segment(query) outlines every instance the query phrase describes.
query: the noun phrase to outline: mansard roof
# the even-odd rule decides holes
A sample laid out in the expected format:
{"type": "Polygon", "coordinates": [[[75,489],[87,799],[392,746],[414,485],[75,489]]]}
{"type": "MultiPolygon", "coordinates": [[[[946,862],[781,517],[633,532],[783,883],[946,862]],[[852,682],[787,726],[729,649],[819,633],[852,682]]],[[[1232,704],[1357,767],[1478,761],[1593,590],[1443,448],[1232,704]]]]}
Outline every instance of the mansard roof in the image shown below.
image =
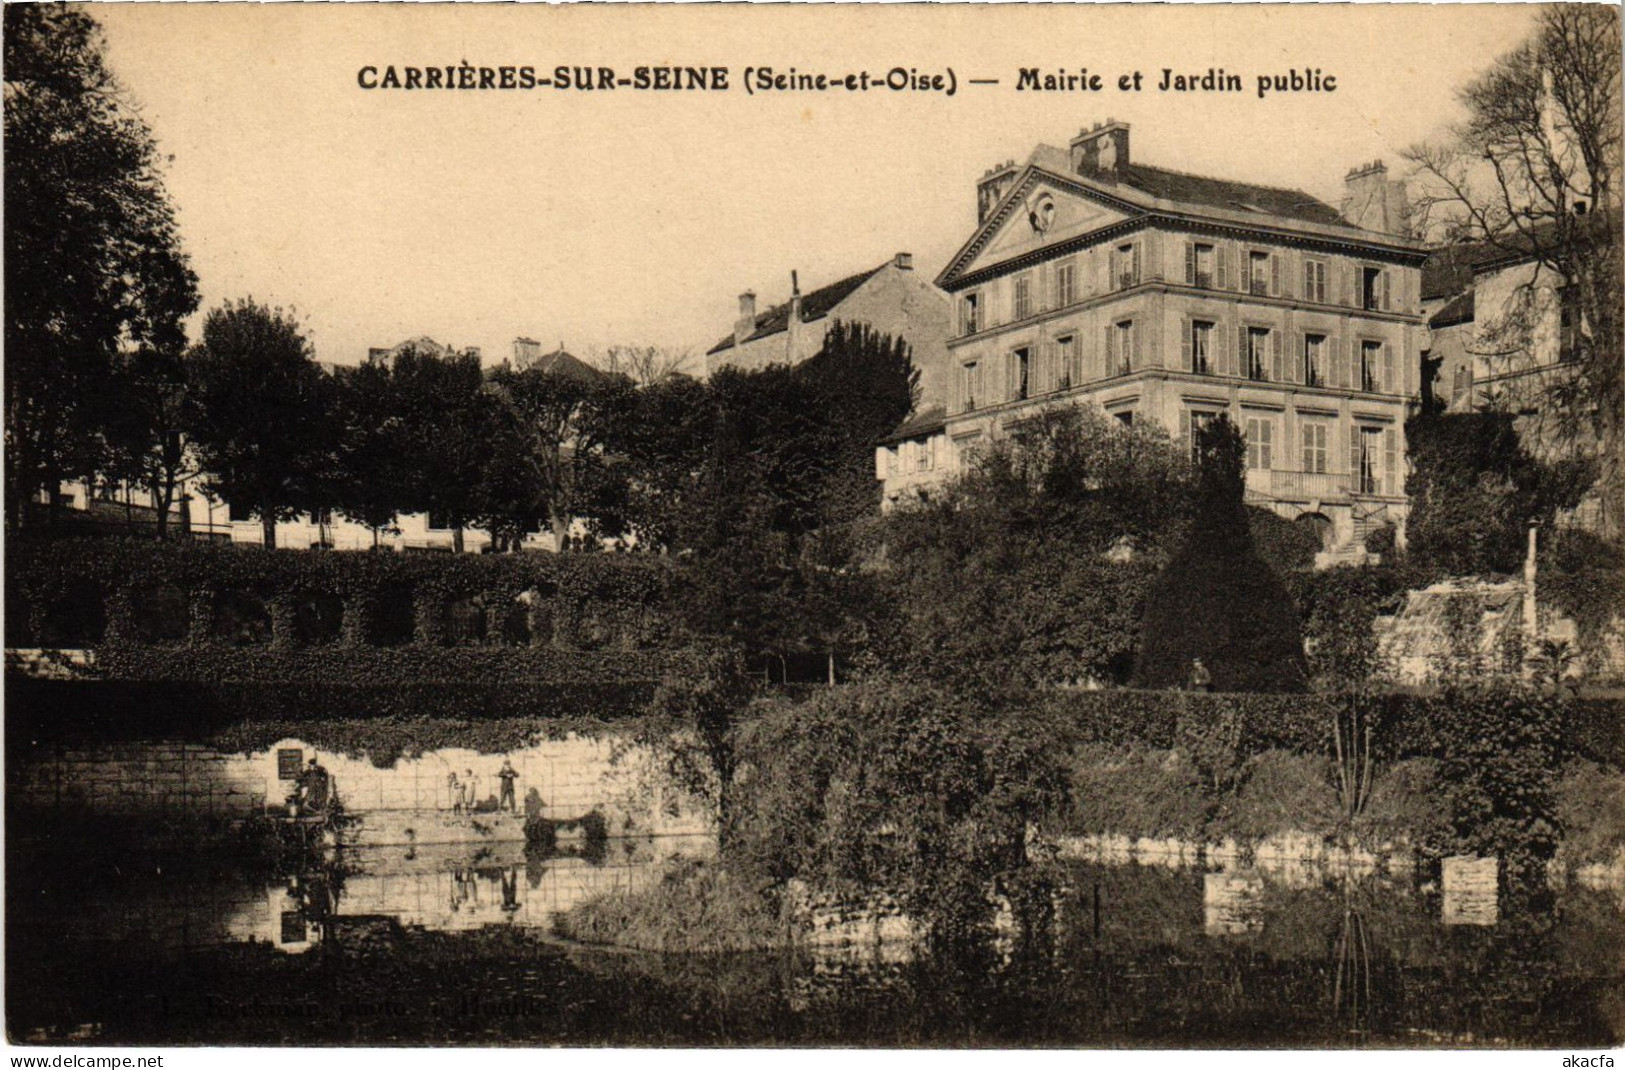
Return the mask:
{"type": "MultiPolygon", "coordinates": [[[[889,260],[875,268],[847,277],[801,297],[801,322],[812,322],[828,315],[837,306],[872,277],[894,261],[889,260]]],[[[790,305],[786,302],[756,315],[754,331],[744,340],[749,342],[788,330],[790,305]]],[[[727,350],[735,345],[735,335],[729,334],[707,351],[708,355],[727,350]]]]}

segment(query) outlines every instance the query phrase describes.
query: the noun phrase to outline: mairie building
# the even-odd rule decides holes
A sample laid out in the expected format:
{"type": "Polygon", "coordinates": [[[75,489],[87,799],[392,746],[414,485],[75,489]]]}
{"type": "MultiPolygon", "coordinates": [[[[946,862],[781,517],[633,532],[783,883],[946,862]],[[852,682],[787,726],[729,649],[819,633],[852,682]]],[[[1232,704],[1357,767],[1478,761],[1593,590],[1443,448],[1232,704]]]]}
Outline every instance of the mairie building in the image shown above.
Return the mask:
{"type": "Polygon", "coordinates": [[[977,184],[978,227],[935,280],[955,301],[956,319],[948,345],[946,404],[918,414],[878,446],[877,467],[888,509],[916,500],[962,469],[976,450],[1045,406],[1088,402],[1126,423],[1154,422],[1185,444],[1197,427],[1223,413],[1246,433],[1248,500],[1318,527],[1328,560],[1361,556],[1365,534],[1384,523],[1401,524],[1406,510],[1404,420],[1418,400],[1423,321],[1419,286],[1425,247],[1408,237],[1404,190],[1378,162],[1351,170],[1340,210],[1304,192],[1179,173],[1133,161],[1128,124],[1109,122],[1082,131],[1063,149],[1041,144],[1024,163],[1008,162],[987,172],[977,184]]]}

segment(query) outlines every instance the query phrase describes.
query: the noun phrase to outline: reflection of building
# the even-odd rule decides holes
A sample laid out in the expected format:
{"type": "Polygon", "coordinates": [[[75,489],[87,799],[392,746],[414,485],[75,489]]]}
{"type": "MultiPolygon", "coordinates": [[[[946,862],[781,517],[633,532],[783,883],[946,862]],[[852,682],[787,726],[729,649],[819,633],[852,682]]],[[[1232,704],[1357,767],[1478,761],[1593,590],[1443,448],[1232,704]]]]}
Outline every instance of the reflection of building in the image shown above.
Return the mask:
{"type": "Polygon", "coordinates": [[[951,309],[946,295],[914,273],[911,254],[900,253],[886,263],[803,295],[792,272],[792,293],[788,302],[758,313],[755,293],[747,291],[739,296],[739,316],[732,334],[712,346],[706,353],[708,374],[726,366],[752,371],[773,364],[798,364],[819,353],[829,327],[837,321],[863,324],[884,335],[905,340],[911,348],[913,362],[920,371],[920,409],[940,403],[945,387],[945,344],[950,329],[951,309]]]}
{"type": "Polygon", "coordinates": [[[1012,161],[991,170],[978,182],[979,226],[936,281],[956,299],[957,328],[948,346],[950,375],[941,427],[916,422],[883,444],[877,461],[889,505],[960,469],[969,453],[1051,402],[1094,403],[1125,422],[1152,421],[1184,440],[1199,426],[1224,412],[1248,435],[1248,499],[1321,526],[1327,547],[1356,550],[1368,529],[1404,517],[1403,422],[1418,391],[1421,245],[1405,236],[1404,196],[1379,163],[1349,172],[1344,214],[1303,192],[1208,178],[1147,166],[1131,159],[1128,125],[1110,123],[1080,132],[1065,149],[1041,145],[1019,166],[1012,161]]]}

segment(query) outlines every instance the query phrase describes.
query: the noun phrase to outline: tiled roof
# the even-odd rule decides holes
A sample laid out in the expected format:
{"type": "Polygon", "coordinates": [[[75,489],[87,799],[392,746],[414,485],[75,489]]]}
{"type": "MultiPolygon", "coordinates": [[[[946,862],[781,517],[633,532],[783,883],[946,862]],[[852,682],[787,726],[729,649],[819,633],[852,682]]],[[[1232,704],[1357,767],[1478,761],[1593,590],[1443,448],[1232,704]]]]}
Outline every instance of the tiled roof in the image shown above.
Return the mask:
{"type": "Polygon", "coordinates": [[[897,442],[943,430],[945,426],[945,407],[935,404],[912,415],[882,439],[882,443],[897,442]]]}
{"type": "Polygon", "coordinates": [[[1495,250],[1482,243],[1461,243],[1440,248],[1431,253],[1422,268],[1421,299],[1426,301],[1450,298],[1471,287],[1474,265],[1493,257],[1495,250]]]}
{"type": "Polygon", "coordinates": [[[1318,224],[1347,225],[1337,210],[1303,191],[1205,177],[1132,163],[1118,171],[1118,180],[1123,184],[1162,199],[1199,206],[1290,218],[1318,224]]]}
{"type": "Polygon", "coordinates": [[[1438,329],[1470,322],[1474,320],[1475,304],[1475,292],[1471,287],[1458,294],[1428,320],[1429,328],[1438,329]]]}
{"type": "Polygon", "coordinates": [[[584,382],[594,382],[604,377],[604,373],[582,361],[562,349],[540,356],[529,365],[545,374],[555,375],[584,382]]]}
{"type": "MultiPolygon", "coordinates": [[[[812,322],[825,316],[874,275],[893,261],[844,279],[802,296],[801,303],[801,322],[812,322]]],[[[748,342],[785,331],[788,327],[790,307],[788,301],[757,315],[753,332],[744,340],[748,342]]],[[[708,351],[708,356],[735,346],[735,337],[730,333],[708,351]]]]}

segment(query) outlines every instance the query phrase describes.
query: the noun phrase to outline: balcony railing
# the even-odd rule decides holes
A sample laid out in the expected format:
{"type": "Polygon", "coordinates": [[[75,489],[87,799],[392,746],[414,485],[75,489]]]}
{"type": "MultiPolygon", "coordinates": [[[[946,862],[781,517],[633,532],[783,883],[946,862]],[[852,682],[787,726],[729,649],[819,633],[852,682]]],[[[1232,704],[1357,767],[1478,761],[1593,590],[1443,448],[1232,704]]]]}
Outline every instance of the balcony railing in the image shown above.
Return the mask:
{"type": "Polygon", "coordinates": [[[1349,498],[1349,475],[1340,473],[1314,473],[1286,470],[1249,469],[1246,473],[1246,489],[1251,493],[1269,498],[1345,499],[1349,498]]]}

